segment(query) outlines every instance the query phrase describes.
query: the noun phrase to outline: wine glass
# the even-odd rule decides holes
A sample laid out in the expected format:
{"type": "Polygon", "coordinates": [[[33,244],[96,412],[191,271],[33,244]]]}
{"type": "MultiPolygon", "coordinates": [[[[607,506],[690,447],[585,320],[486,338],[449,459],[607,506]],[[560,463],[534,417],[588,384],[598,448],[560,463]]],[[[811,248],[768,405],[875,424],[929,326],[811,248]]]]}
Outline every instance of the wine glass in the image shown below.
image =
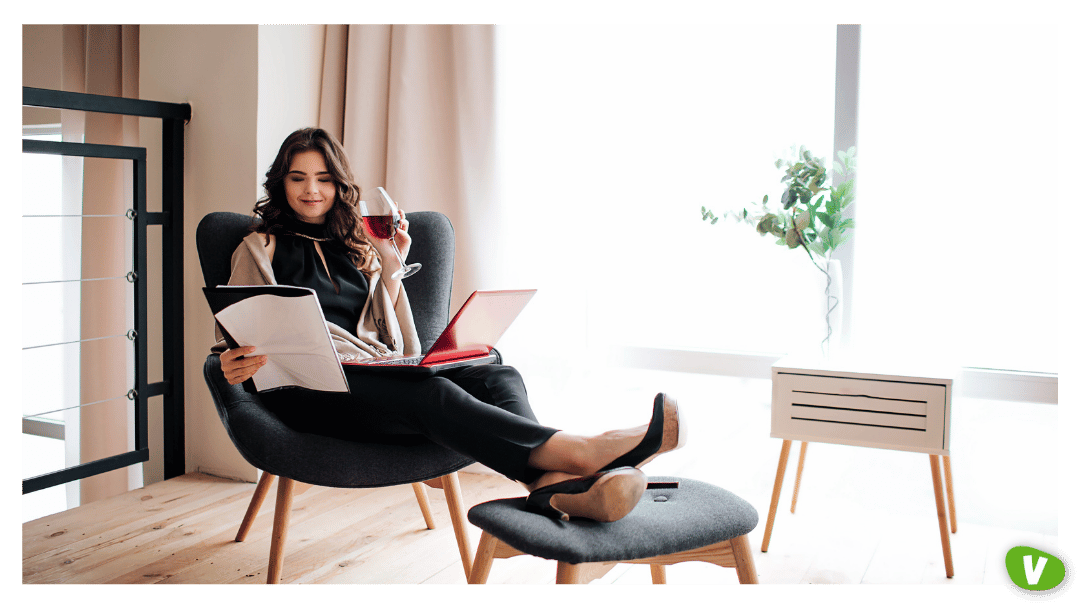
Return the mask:
{"type": "Polygon", "coordinates": [[[416,263],[406,265],[396,244],[395,237],[400,221],[397,205],[382,187],[378,187],[365,195],[366,199],[359,202],[363,222],[368,234],[377,239],[390,240],[394,251],[401,265],[399,269],[390,276],[396,280],[411,276],[420,270],[422,264],[416,263]]]}

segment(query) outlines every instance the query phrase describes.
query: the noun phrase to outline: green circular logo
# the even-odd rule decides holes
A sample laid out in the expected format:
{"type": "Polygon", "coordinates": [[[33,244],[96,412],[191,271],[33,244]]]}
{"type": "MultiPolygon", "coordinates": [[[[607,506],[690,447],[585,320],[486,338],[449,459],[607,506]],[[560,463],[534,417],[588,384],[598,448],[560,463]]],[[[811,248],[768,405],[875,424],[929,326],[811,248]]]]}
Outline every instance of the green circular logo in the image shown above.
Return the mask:
{"type": "Polygon", "coordinates": [[[1077,574],[1072,570],[1072,561],[1060,550],[1056,556],[1029,546],[1014,546],[1005,556],[1005,570],[1009,570],[1009,576],[1014,585],[1007,585],[1014,594],[1033,600],[1053,599],[1067,592],[1077,574]],[[1069,583],[1063,585],[1067,578],[1069,583]]]}

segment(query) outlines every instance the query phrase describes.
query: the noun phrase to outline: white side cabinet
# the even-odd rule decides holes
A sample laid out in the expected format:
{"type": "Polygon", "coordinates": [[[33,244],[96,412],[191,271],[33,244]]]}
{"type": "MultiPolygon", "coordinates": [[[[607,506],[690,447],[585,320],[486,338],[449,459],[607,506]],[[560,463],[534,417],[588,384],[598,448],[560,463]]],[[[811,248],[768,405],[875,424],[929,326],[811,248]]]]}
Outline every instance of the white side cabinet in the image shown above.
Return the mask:
{"type": "Polygon", "coordinates": [[[886,364],[855,358],[828,360],[785,357],[772,366],[771,437],[784,439],[762,545],[763,553],[768,550],[792,440],[802,441],[791,509],[794,514],[808,443],[815,442],[919,452],[929,455],[946,575],[950,579],[953,575],[949,527],[954,534],[957,529],[951,474],[949,444],[951,404],[955,374],[952,370],[902,369],[908,362],[886,364]],[[944,484],[942,480],[939,461],[944,461],[944,484]]]}
{"type": "Polygon", "coordinates": [[[949,455],[949,427],[953,381],[951,377],[918,377],[846,371],[840,366],[811,365],[783,358],[772,369],[772,413],[771,436],[777,438],[922,452],[930,454],[949,455]]]}

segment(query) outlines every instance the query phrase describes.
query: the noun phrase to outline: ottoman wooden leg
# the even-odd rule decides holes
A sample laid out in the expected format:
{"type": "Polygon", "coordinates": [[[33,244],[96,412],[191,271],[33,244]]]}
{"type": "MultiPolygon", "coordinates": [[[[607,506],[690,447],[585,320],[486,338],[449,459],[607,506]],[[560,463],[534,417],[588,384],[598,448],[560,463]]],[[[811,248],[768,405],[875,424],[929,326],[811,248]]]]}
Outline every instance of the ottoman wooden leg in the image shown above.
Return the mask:
{"type": "Polygon", "coordinates": [[[489,575],[492,564],[495,557],[496,550],[500,542],[497,538],[485,531],[482,534],[479,542],[475,559],[473,560],[472,569],[468,581],[469,584],[485,584],[489,575]]]}
{"type": "Polygon", "coordinates": [[[758,580],[753,556],[747,535],[743,535],[730,540],[732,553],[735,563],[735,567],[740,584],[758,584],[758,580]]]}
{"type": "Polygon", "coordinates": [[[588,563],[570,564],[562,561],[558,562],[556,577],[556,584],[586,584],[603,576],[618,564],[614,562],[608,563],[588,563]]]}
{"type": "Polygon", "coordinates": [[[665,584],[667,583],[665,566],[660,564],[651,564],[650,567],[653,584],[665,584]]]}

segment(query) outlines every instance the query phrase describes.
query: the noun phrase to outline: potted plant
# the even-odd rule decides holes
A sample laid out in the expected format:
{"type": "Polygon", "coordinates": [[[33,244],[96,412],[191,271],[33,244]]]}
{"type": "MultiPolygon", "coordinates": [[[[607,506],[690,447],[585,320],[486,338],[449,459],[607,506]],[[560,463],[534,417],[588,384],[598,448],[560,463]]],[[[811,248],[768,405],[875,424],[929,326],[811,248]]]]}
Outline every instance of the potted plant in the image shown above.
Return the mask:
{"type": "MultiPolygon", "coordinates": [[[[784,186],[779,209],[769,206],[769,198],[766,194],[760,203],[753,203],[739,211],[726,211],[723,216],[755,227],[759,235],[775,235],[777,244],[792,249],[804,249],[811,261],[826,277],[826,335],[822,347],[827,347],[832,331],[832,316],[840,300],[832,294],[832,279],[828,268],[839,263],[831,259],[834,251],[850,238],[849,231],[854,228],[854,219],[844,217],[844,212],[854,200],[855,147],[837,153],[838,160],[834,162],[833,185],[829,185],[824,159],[813,156],[804,146],[796,150],[793,146],[792,157],[777,159],[775,165],[784,172],[781,182],[784,186]]],[[[715,224],[720,218],[702,205],[702,220],[715,224]]]]}

